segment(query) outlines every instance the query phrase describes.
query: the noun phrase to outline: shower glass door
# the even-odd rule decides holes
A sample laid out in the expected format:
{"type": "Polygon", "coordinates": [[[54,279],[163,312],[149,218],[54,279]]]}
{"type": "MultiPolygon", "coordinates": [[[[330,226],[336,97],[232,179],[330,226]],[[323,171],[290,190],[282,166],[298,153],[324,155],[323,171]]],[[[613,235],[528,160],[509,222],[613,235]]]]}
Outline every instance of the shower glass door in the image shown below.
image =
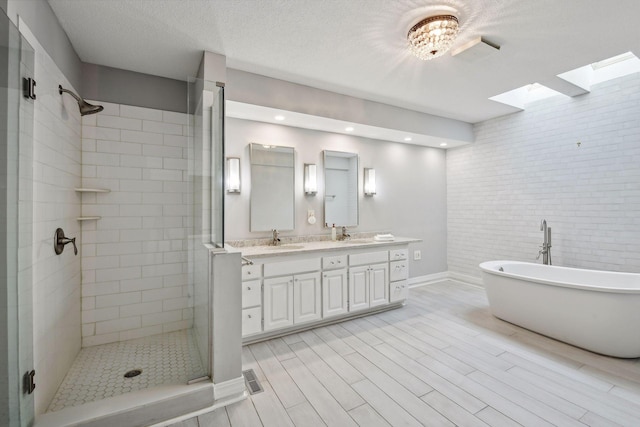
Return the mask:
{"type": "Polygon", "coordinates": [[[1,219],[0,240],[0,273],[7,284],[0,289],[0,313],[3,319],[0,323],[0,406],[0,425],[17,426],[27,426],[33,424],[34,414],[33,394],[28,389],[30,384],[23,383],[23,377],[33,370],[33,342],[31,277],[32,199],[31,195],[32,167],[33,100],[22,97],[23,78],[33,78],[34,62],[34,52],[5,14],[0,12],[0,100],[0,154],[0,215],[1,219]]]}
{"type": "Polygon", "coordinates": [[[192,287],[192,304],[194,312],[193,330],[201,360],[210,376],[212,367],[211,350],[212,300],[209,263],[211,254],[223,247],[224,238],[223,214],[224,190],[223,192],[224,156],[223,144],[224,136],[224,88],[215,83],[199,79],[194,79],[189,82],[189,97],[188,108],[190,121],[189,144],[189,181],[191,188],[192,229],[189,238],[189,282],[192,287]]]}

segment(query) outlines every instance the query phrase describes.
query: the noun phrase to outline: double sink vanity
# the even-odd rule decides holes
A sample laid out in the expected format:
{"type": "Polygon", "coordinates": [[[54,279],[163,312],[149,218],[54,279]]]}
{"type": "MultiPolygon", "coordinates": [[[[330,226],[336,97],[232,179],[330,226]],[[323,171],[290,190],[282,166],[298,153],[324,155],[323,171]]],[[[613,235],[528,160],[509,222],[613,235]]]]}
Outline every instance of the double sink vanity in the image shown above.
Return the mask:
{"type": "Polygon", "coordinates": [[[363,188],[365,198],[375,195],[375,186],[360,183],[358,176],[374,169],[360,169],[359,156],[355,153],[324,150],[322,155],[323,189],[317,187],[316,164],[304,164],[303,184],[305,197],[322,197],[324,206],[323,221],[317,225],[313,210],[308,211],[307,229],[327,230],[332,227],[332,236],[336,239],[336,228],[343,230],[337,240],[329,240],[328,234],[278,239],[278,230],[295,231],[296,190],[296,177],[301,172],[299,163],[296,174],[296,157],[294,148],[263,144],[251,143],[249,147],[251,179],[249,232],[254,233],[272,233],[273,239],[252,239],[226,242],[224,246],[227,251],[241,252],[244,259],[242,270],[242,336],[245,344],[347,318],[401,306],[408,295],[409,244],[421,240],[383,235],[375,237],[373,233],[358,233],[350,237],[346,228],[358,227],[359,221],[359,194],[363,188]]]}
{"type": "Polygon", "coordinates": [[[224,246],[229,250],[241,251],[243,257],[252,264],[246,263],[242,268],[242,328],[243,342],[247,343],[342,319],[401,306],[407,297],[408,261],[408,245],[419,240],[408,238],[396,238],[392,241],[378,242],[373,237],[349,239],[340,241],[327,240],[274,245],[241,246],[247,242],[230,242],[241,247],[224,246]]]}

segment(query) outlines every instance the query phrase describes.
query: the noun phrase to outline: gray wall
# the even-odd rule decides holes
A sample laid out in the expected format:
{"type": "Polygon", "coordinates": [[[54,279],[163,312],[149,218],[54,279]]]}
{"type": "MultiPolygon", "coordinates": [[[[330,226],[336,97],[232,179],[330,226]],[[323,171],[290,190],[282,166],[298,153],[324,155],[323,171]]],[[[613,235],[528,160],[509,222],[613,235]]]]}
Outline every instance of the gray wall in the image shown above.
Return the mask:
{"type": "Polygon", "coordinates": [[[81,62],[71,43],[50,6],[46,0],[1,0],[7,3],[7,14],[17,27],[18,16],[24,20],[46,51],[52,58],[58,67],[75,88],[81,88],[81,62]]]}
{"type": "Polygon", "coordinates": [[[82,97],[88,99],[168,111],[187,113],[187,81],[182,81],[125,70],[93,64],[82,63],[82,97]]]}
{"type": "Polygon", "coordinates": [[[445,150],[289,127],[279,125],[228,118],[226,124],[227,156],[241,158],[241,194],[228,194],[225,199],[225,231],[226,240],[270,237],[270,232],[249,232],[250,194],[251,190],[250,175],[249,142],[295,147],[295,231],[283,232],[282,236],[330,234],[330,230],[323,227],[323,196],[322,151],[326,149],[358,153],[360,157],[360,169],[358,173],[360,222],[352,232],[389,231],[399,236],[421,238],[423,243],[412,244],[410,250],[421,249],[422,261],[411,261],[410,270],[411,278],[446,271],[446,197],[445,150]],[[316,196],[305,196],[303,189],[303,163],[316,163],[318,167],[319,190],[316,196]],[[365,197],[362,191],[363,167],[376,168],[377,194],[372,197],[365,197]],[[318,221],[314,226],[306,222],[308,209],[314,209],[318,221]]]}
{"type": "Polygon", "coordinates": [[[10,19],[17,25],[18,16],[24,20],[48,54],[70,82],[74,90],[78,91],[80,96],[86,99],[97,100],[156,109],[179,112],[187,112],[187,90],[186,81],[181,81],[93,64],[83,63],[77,54],[53,11],[46,0],[0,0],[0,7],[4,4],[10,19]]]}
{"type": "Polygon", "coordinates": [[[226,96],[229,100],[329,118],[430,136],[435,141],[451,140],[467,142],[473,142],[473,134],[472,125],[465,122],[410,110],[324,90],[233,69],[227,69],[227,91],[226,96]]]}

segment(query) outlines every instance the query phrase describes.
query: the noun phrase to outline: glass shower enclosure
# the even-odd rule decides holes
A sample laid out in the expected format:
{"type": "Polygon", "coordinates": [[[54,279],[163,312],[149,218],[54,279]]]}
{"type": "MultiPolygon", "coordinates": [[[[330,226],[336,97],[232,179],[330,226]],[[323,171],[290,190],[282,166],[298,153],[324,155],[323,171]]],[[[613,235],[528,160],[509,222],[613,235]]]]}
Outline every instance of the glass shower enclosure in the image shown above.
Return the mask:
{"type": "Polygon", "coordinates": [[[1,221],[0,234],[0,274],[5,285],[0,287],[0,406],[0,426],[27,426],[33,424],[34,414],[33,392],[36,380],[33,370],[33,349],[31,255],[32,221],[31,200],[33,129],[33,99],[23,95],[23,89],[31,86],[34,67],[34,51],[4,13],[0,13],[0,102],[0,214],[1,221]]]}

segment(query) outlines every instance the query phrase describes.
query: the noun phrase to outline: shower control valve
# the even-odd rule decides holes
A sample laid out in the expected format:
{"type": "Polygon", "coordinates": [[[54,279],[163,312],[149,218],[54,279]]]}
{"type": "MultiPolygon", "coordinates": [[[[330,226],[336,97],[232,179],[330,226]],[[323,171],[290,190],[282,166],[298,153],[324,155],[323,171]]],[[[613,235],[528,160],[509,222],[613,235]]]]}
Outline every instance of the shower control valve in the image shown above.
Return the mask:
{"type": "Polygon", "coordinates": [[[67,238],[64,233],[63,229],[57,228],[54,235],[54,249],[56,254],[59,255],[63,252],[65,245],[72,243],[74,248],[74,253],[77,257],[78,250],[75,242],[76,238],[67,238]]]}

